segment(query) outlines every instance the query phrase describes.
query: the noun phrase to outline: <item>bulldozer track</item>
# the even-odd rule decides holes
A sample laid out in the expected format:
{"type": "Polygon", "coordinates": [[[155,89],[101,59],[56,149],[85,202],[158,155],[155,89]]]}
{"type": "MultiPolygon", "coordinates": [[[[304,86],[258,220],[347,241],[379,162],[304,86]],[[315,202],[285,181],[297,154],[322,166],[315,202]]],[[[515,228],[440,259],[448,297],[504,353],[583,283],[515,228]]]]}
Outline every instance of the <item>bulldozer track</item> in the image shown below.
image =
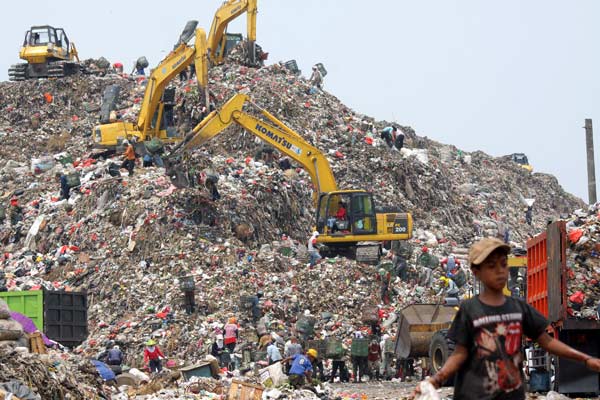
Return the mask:
{"type": "Polygon", "coordinates": [[[11,66],[8,70],[8,74],[10,82],[11,81],[23,81],[27,79],[27,64],[25,63],[19,63],[21,64],[17,64],[11,65],[11,66]]]}

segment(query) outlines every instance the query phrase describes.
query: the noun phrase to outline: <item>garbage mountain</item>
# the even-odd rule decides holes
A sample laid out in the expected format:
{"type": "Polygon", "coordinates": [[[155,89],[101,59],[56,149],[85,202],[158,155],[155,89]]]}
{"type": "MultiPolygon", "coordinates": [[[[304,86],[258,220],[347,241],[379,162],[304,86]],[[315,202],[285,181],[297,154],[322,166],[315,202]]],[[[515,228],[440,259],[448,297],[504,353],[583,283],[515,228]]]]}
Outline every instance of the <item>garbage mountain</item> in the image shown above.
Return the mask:
{"type": "MultiPolygon", "coordinates": [[[[242,342],[255,342],[257,331],[240,304],[240,296],[262,291],[263,324],[272,332],[291,332],[298,317],[307,310],[318,319],[317,329],[324,334],[347,340],[358,325],[362,305],[380,303],[377,268],[343,258],[326,259],[313,269],[306,268],[306,243],[313,223],[312,186],[309,176],[300,168],[283,169],[255,137],[234,126],[192,154],[199,171],[217,175],[221,199],[214,201],[208,189],[175,189],[160,167],[136,168],[134,176],[114,172],[122,160],[121,155],[95,149],[91,133],[97,123],[104,88],[119,84],[121,96],[114,107],[123,121],[135,122],[145,87],[145,78],[111,74],[104,76],[76,76],[63,79],[0,83],[0,196],[2,203],[0,290],[56,289],[87,290],[90,337],[75,350],[82,356],[92,357],[110,340],[120,344],[129,365],[140,365],[144,341],[156,337],[167,358],[190,364],[203,356],[214,338],[215,326],[235,314],[243,320],[242,342]],[[72,189],[69,201],[61,200],[55,173],[78,174],[81,185],[72,189]],[[191,275],[195,288],[195,311],[186,315],[181,283],[191,275]]],[[[479,152],[468,153],[419,135],[412,127],[399,126],[406,136],[403,150],[391,151],[377,133],[391,122],[377,121],[346,106],[332,94],[312,88],[306,79],[278,64],[256,69],[231,62],[213,67],[209,72],[211,99],[217,107],[236,93],[248,94],[261,107],[268,110],[326,154],[341,187],[371,189],[379,204],[391,204],[413,214],[415,230],[412,246],[428,245],[439,258],[453,251],[463,262],[469,245],[478,237],[502,234],[518,246],[552,220],[584,206],[582,201],[565,192],[553,176],[525,171],[518,164],[479,152]],[[532,225],[525,223],[526,199],[534,199],[532,225]]],[[[177,128],[184,134],[202,119],[204,102],[194,80],[174,82],[177,100],[172,115],[177,128]]],[[[435,289],[394,281],[397,294],[385,309],[386,314],[413,302],[435,301],[435,289]]]]}

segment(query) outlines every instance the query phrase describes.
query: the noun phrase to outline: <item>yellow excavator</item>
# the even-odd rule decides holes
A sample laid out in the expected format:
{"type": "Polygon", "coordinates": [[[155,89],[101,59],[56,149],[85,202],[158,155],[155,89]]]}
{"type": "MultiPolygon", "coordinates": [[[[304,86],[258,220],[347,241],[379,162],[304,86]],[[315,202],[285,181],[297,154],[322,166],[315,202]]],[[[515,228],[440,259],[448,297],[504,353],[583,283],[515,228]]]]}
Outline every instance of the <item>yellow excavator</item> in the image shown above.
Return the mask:
{"type": "Polygon", "coordinates": [[[228,24],[234,19],[245,12],[247,13],[247,41],[245,51],[247,61],[249,65],[256,65],[261,62],[257,54],[256,43],[256,28],[257,0],[226,0],[220,8],[216,12],[212,22],[207,41],[210,61],[214,64],[221,64],[226,56],[243,38],[242,34],[226,32],[228,24]]]}
{"type": "Polygon", "coordinates": [[[297,133],[267,111],[252,103],[249,97],[243,94],[236,94],[219,109],[212,112],[195,127],[171,152],[165,159],[168,174],[174,184],[179,187],[193,186],[194,177],[189,177],[183,164],[187,152],[192,149],[205,143],[235,123],[298,163],[308,172],[315,187],[316,229],[321,233],[317,240],[335,253],[351,253],[358,261],[376,263],[381,253],[381,242],[385,241],[406,240],[412,237],[413,220],[411,214],[397,210],[383,212],[377,209],[372,193],[365,190],[344,190],[338,189],[333,172],[327,159],[318,149],[308,143],[297,133]],[[246,104],[256,107],[263,118],[256,117],[242,110],[246,104]],[[341,222],[335,217],[341,205],[346,209],[345,217],[341,222]]]}
{"type": "Polygon", "coordinates": [[[19,53],[19,57],[27,62],[12,65],[8,70],[9,80],[14,81],[22,81],[27,79],[31,79],[51,77],[62,77],[79,73],[83,69],[80,64],[77,50],[74,43],[70,42],[66,34],[62,28],[57,28],[47,25],[42,26],[33,26],[26,32],[24,41],[19,53]]]}
{"type": "Polygon", "coordinates": [[[123,139],[136,137],[138,142],[157,138],[167,143],[173,143],[182,139],[176,135],[171,135],[164,122],[165,102],[163,96],[166,87],[171,80],[193,63],[200,88],[208,99],[207,87],[208,79],[208,68],[206,34],[202,28],[195,28],[198,21],[190,21],[186,27],[174,49],[159,64],[153,71],[148,79],[146,88],[138,118],[136,123],[124,122],[116,122],[95,126],[94,131],[94,140],[99,147],[115,146],[118,142],[119,138],[123,139]],[[193,47],[186,43],[195,35],[195,39],[193,47]]]}

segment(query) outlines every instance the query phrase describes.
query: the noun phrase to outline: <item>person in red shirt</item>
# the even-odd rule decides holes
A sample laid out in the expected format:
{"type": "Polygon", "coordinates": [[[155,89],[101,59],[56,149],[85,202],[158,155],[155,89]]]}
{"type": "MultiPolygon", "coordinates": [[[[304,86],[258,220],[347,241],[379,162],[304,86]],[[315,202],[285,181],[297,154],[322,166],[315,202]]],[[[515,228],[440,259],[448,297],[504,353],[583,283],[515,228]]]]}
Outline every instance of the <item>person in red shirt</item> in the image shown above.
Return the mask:
{"type": "Polygon", "coordinates": [[[341,229],[338,228],[337,222],[345,222],[347,219],[347,211],[343,202],[340,201],[338,204],[338,209],[335,215],[336,222],[333,224],[332,229],[332,233],[337,231],[341,229]]]}
{"type": "Polygon", "coordinates": [[[144,364],[149,363],[149,368],[151,373],[156,372],[160,372],[162,369],[162,364],[161,359],[166,357],[156,345],[156,340],[151,339],[146,342],[146,346],[144,350],[144,364]]]}
{"type": "Polygon", "coordinates": [[[379,380],[380,378],[380,368],[381,350],[380,346],[377,340],[373,340],[369,346],[368,351],[368,360],[369,378],[379,380]]]}

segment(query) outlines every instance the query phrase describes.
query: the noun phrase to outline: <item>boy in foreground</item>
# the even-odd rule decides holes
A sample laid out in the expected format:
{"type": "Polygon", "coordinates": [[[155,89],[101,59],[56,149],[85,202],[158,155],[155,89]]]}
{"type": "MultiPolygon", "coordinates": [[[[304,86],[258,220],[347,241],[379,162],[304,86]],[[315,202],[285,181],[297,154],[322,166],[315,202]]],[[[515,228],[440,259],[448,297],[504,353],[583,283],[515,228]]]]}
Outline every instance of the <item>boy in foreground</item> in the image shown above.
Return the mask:
{"type": "Polygon", "coordinates": [[[483,285],[484,289],[479,295],[462,303],[447,336],[456,343],[455,351],[448,359],[442,368],[432,377],[427,378],[437,389],[450,377],[456,373],[454,399],[499,399],[516,400],[525,399],[525,389],[524,378],[521,367],[522,362],[521,339],[523,334],[535,341],[543,348],[550,353],[584,363],[586,367],[594,371],[600,371],[600,360],[578,351],[556,339],[549,336],[545,331],[549,323],[539,312],[522,300],[504,296],[503,291],[508,279],[509,270],[507,264],[507,256],[511,248],[500,240],[493,238],[486,238],[472,245],[469,254],[469,262],[473,273],[483,285]]]}

